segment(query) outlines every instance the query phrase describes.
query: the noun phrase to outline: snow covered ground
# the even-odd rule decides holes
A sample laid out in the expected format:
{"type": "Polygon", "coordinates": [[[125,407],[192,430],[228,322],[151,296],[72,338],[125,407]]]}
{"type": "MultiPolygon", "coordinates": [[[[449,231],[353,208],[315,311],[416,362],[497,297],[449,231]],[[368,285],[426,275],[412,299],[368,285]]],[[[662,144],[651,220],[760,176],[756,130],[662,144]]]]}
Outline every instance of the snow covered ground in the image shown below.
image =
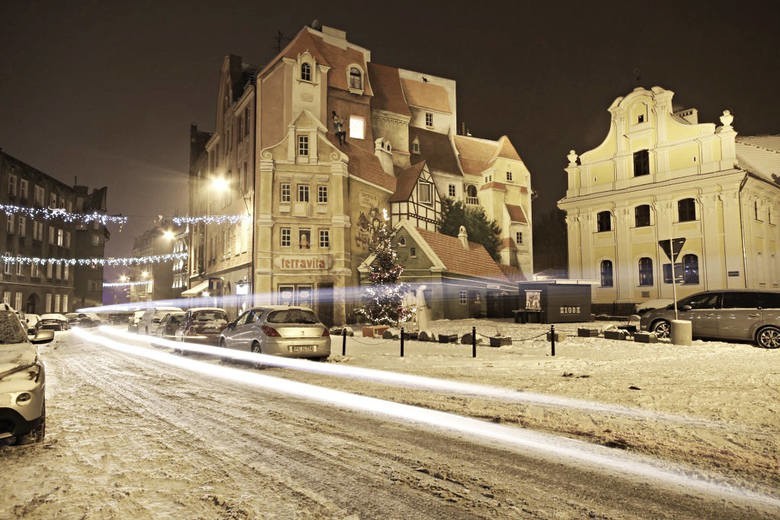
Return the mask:
{"type": "MultiPolygon", "coordinates": [[[[183,359],[199,361],[483,420],[486,424],[528,429],[566,437],[650,460],[766,497],[761,508],[734,508],[730,499],[712,504],[684,503],[648,505],[639,499],[645,485],[629,488],[636,496],[616,505],[585,488],[564,499],[547,497],[531,480],[509,482],[497,462],[467,465],[428,454],[427,442],[415,428],[400,426],[392,434],[392,450],[379,432],[391,427],[356,425],[377,432],[348,434],[338,426],[349,417],[315,419],[284,398],[247,399],[247,390],[160,370],[156,361],[126,362],[127,355],[109,352],[71,331],[59,334],[52,344],[40,347],[48,372],[48,436],[42,445],[0,448],[0,518],[401,518],[416,510],[421,518],[617,518],[780,517],[780,416],[780,351],[763,350],[747,344],[694,341],[691,347],[576,337],[577,327],[605,328],[610,323],[556,324],[556,331],[569,335],[557,344],[554,358],[544,335],[551,326],[496,320],[443,320],[430,323],[432,332],[463,335],[475,328],[483,341],[473,358],[471,345],[406,341],[402,358],[399,341],[348,336],[344,356],[340,337],[333,337],[331,358],[325,363],[310,363],[311,372],[275,367],[256,369],[195,354],[183,359]],[[340,371],[359,367],[390,372],[382,382],[340,371]],[[499,334],[512,337],[512,344],[498,348],[486,347],[487,337],[499,334]],[[306,449],[289,447],[291,437],[320,440],[306,449]],[[270,442],[265,434],[269,418],[283,427],[270,442]],[[388,381],[399,374],[426,376],[427,380],[388,381]],[[365,485],[371,494],[350,491],[365,485]],[[475,496],[474,487],[491,490],[475,496]],[[345,467],[333,462],[334,451],[345,467]],[[337,435],[321,440],[330,429],[337,435]],[[229,410],[231,419],[217,416],[229,410]]],[[[565,486],[575,488],[574,477],[554,465],[565,486]]],[[[473,447],[458,452],[474,451],[476,459],[496,456],[473,447]]]]}

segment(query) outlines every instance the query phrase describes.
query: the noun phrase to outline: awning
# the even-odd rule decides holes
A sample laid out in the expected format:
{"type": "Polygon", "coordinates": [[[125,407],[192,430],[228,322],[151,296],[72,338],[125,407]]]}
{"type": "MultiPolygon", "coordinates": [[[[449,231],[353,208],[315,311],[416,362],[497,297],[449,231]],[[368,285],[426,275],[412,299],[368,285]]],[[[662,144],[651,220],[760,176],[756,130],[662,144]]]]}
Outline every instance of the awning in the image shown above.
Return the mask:
{"type": "Polygon", "coordinates": [[[209,284],[208,280],[199,283],[193,287],[189,289],[182,292],[180,296],[187,297],[200,297],[202,292],[208,289],[209,284]]]}

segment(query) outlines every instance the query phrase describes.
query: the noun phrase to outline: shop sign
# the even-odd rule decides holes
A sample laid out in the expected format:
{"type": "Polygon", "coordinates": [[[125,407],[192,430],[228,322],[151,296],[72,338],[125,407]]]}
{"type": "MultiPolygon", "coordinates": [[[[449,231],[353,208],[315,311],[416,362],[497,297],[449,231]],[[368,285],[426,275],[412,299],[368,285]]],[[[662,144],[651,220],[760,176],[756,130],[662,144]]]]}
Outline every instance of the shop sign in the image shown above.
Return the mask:
{"type": "Polygon", "coordinates": [[[299,271],[322,270],[328,270],[331,266],[331,257],[328,255],[321,255],[319,256],[280,256],[275,259],[275,267],[284,270],[299,271]]]}

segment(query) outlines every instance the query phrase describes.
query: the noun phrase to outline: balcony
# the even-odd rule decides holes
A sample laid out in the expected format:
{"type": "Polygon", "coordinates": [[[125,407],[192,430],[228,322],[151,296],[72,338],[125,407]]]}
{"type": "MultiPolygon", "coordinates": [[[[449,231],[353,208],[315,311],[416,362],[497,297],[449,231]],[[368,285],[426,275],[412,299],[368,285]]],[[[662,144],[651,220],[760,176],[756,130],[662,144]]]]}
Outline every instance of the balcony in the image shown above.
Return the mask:
{"type": "Polygon", "coordinates": [[[479,202],[478,197],[468,197],[468,195],[465,199],[466,204],[469,205],[479,205],[479,202]]]}

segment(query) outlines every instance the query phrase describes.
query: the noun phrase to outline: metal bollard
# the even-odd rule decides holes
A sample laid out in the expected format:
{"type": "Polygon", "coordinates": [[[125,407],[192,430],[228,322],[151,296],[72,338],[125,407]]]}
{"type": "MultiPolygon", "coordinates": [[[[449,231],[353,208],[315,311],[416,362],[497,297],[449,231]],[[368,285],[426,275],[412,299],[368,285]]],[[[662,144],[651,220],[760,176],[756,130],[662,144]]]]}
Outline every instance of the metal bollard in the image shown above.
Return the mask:
{"type": "Polygon", "coordinates": [[[477,342],[476,341],[476,328],[472,326],[472,358],[476,358],[477,354],[476,347],[477,342]]]}
{"type": "Polygon", "coordinates": [[[400,357],[404,358],[404,328],[402,327],[400,331],[400,357]]]}
{"type": "Polygon", "coordinates": [[[551,345],[551,354],[554,358],[555,354],[555,334],[554,325],[551,325],[550,333],[551,345]]]}
{"type": "Polygon", "coordinates": [[[347,336],[346,327],[342,327],[342,356],[346,356],[346,338],[347,336]]]}

